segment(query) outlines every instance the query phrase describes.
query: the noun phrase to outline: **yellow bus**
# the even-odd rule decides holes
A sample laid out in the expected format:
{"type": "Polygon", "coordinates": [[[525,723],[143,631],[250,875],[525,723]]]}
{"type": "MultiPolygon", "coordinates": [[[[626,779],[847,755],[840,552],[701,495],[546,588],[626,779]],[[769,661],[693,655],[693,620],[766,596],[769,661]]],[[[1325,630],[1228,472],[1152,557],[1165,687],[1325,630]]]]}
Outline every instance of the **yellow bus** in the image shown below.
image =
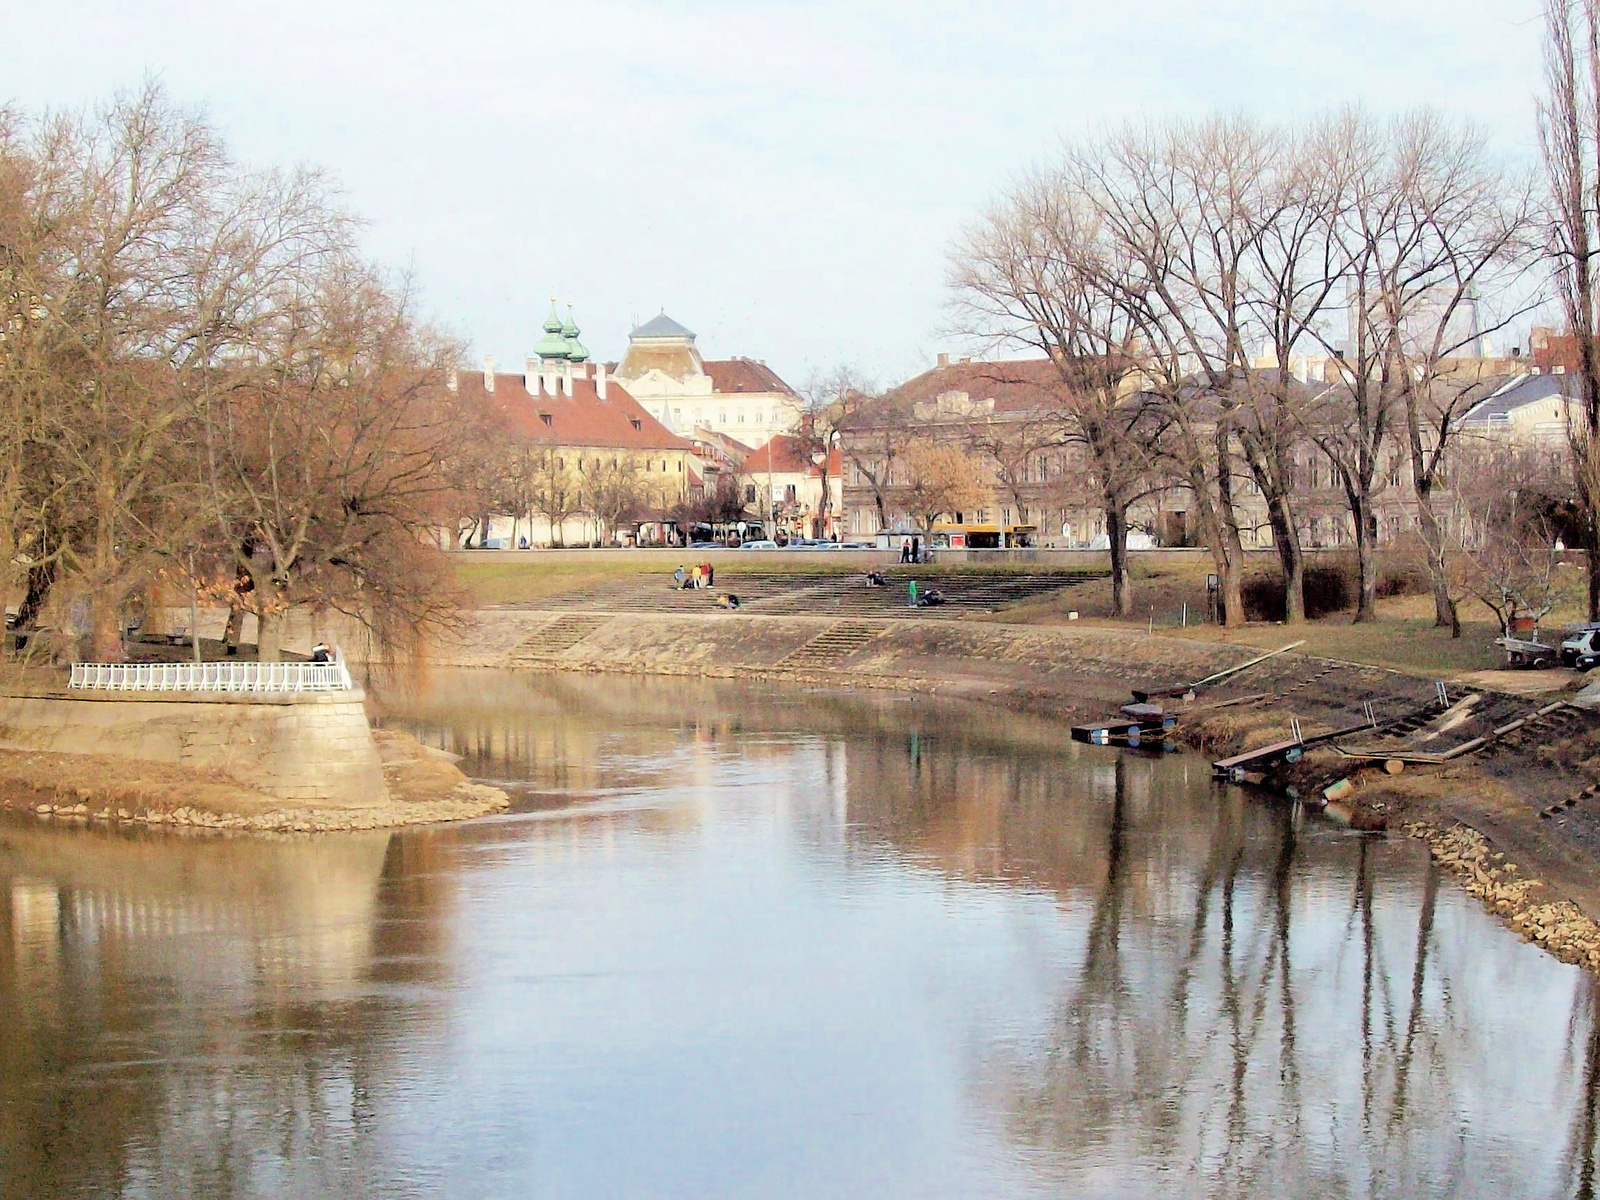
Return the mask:
{"type": "Polygon", "coordinates": [[[930,533],[930,546],[936,549],[1008,549],[1037,546],[1038,527],[1030,524],[958,523],[935,522],[930,533]]]}

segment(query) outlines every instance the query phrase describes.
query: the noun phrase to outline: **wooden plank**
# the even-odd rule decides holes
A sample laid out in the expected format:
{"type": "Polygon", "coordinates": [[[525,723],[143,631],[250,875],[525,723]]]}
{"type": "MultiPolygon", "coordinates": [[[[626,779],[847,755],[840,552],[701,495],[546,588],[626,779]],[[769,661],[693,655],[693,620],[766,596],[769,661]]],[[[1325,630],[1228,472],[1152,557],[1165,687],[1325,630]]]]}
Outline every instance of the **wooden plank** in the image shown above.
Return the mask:
{"type": "Polygon", "coordinates": [[[1213,674],[1195,682],[1189,686],[1194,689],[1220,681],[1260,663],[1305,644],[1307,640],[1303,639],[1264,654],[1231,668],[1213,674]]]}
{"type": "Polygon", "coordinates": [[[1214,770],[1224,772],[1258,761],[1269,759],[1286,753],[1291,750],[1303,748],[1304,742],[1294,739],[1288,739],[1213,762],[1214,770]]]}

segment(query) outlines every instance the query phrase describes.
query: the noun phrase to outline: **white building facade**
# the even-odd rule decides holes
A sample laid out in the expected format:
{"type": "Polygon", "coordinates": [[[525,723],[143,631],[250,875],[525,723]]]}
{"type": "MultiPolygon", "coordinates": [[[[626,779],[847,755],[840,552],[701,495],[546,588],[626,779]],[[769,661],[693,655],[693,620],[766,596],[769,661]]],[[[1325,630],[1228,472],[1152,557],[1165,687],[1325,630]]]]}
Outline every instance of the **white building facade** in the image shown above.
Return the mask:
{"type": "Polygon", "coordinates": [[[663,313],[631,331],[629,346],[615,370],[615,377],[652,417],[672,431],[686,437],[701,429],[722,434],[754,449],[776,435],[794,432],[800,417],[800,401],[794,390],[762,362],[746,358],[707,361],[699,354],[694,333],[663,313]]]}

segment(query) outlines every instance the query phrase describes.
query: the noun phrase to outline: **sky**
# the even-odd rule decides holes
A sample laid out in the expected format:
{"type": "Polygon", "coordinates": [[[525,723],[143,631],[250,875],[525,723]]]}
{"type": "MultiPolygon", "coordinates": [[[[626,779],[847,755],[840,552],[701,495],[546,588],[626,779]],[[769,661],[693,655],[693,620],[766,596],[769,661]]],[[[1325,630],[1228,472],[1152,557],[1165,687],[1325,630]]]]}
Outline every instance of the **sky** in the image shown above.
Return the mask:
{"type": "Polygon", "coordinates": [[[0,97],[33,109],[91,104],[154,75],[178,102],[204,107],[242,160],[258,165],[315,163],[339,179],[374,257],[415,277],[425,313],[509,370],[520,370],[555,295],[570,304],[595,357],[617,359],[631,327],[663,310],[696,332],[704,356],[763,359],[794,385],[845,364],[887,385],[932,365],[936,352],[968,350],[946,330],[945,260],[952,241],[1012,177],[1068,138],[1125,120],[1240,111],[1285,118],[1358,102],[1381,114],[1425,104],[1479,122],[1503,155],[1534,159],[1534,99],[1540,84],[1540,6],[1536,0],[1329,0],[1093,3],[804,0],[783,3],[435,0],[0,0],[0,97]]]}

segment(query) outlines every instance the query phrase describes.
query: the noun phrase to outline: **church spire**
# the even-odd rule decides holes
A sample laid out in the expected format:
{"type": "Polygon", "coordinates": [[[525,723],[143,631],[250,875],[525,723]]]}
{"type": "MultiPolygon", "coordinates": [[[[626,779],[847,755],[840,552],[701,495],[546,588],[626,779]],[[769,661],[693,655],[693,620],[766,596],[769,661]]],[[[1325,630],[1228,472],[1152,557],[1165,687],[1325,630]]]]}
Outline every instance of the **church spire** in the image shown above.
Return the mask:
{"type": "Polygon", "coordinates": [[[560,331],[567,344],[567,356],[570,361],[577,362],[585,362],[590,358],[589,353],[578,339],[580,329],[575,323],[572,313],[572,306],[569,302],[567,320],[561,327],[560,331]]]}
{"type": "Polygon", "coordinates": [[[552,295],[550,312],[542,327],[545,335],[534,348],[534,354],[542,360],[563,360],[569,357],[569,340],[564,336],[563,323],[558,313],[556,297],[552,295]]]}

